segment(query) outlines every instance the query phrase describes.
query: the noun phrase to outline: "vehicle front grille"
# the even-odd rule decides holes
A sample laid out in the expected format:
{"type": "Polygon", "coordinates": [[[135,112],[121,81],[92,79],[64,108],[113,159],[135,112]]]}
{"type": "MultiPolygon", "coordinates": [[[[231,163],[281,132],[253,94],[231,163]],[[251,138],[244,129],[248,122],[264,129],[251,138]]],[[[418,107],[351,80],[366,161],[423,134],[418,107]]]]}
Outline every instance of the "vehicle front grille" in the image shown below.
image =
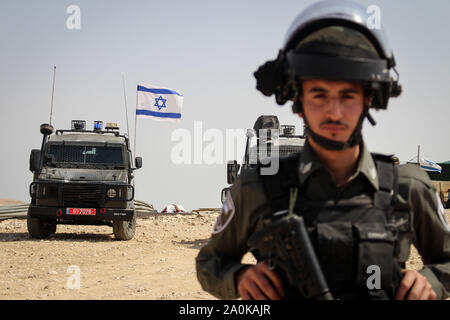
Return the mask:
{"type": "Polygon", "coordinates": [[[83,208],[98,207],[99,203],[102,198],[101,185],[77,184],[64,184],[63,187],[63,194],[64,206],[69,207],[79,207],[83,208]]]}

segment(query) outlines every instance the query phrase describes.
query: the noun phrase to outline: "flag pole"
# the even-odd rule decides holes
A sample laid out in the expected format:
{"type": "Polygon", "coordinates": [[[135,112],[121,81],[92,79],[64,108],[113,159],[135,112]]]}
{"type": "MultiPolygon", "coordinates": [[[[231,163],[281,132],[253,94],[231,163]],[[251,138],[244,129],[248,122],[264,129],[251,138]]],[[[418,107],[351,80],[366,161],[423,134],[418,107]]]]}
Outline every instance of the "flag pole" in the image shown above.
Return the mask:
{"type": "MultiPolygon", "coordinates": [[[[136,143],[137,121],[137,112],[136,112],[138,104],[138,91],[136,87],[136,101],[135,116],[134,134],[134,147],[133,154],[135,158],[136,156],[136,143]]],[[[133,188],[135,185],[135,180],[133,177],[133,188]]]]}
{"type": "MultiPolygon", "coordinates": [[[[136,158],[136,140],[137,124],[137,114],[135,110],[135,117],[134,134],[134,148],[133,153],[136,158]]],[[[136,111],[138,106],[138,104],[137,106],[138,100],[138,91],[136,88],[136,111]]]]}
{"type": "Polygon", "coordinates": [[[420,167],[420,145],[418,145],[418,151],[417,162],[419,165],[420,167]]]}

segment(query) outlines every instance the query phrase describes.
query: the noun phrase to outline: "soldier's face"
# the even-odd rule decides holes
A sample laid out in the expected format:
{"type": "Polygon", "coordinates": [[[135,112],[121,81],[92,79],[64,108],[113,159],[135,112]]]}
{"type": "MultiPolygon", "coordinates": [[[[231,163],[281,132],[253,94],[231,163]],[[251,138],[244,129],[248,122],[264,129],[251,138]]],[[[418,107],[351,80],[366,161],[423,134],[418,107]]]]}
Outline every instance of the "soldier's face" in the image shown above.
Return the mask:
{"type": "MultiPolygon", "coordinates": [[[[300,97],[303,107],[303,111],[313,132],[332,140],[340,142],[346,142],[350,137],[357,124],[363,110],[364,104],[364,92],[362,84],[342,81],[318,80],[305,80],[303,83],[303,93],[300,97]]],[[[302,117],[302,113],[298,114],[302,117]]]]}

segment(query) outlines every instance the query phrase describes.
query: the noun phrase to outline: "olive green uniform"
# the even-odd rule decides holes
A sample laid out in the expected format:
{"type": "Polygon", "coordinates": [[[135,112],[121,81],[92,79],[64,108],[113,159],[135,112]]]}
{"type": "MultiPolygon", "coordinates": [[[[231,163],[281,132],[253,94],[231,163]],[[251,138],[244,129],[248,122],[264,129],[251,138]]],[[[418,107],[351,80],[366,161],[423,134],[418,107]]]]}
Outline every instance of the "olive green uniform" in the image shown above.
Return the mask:
{"type": "MultiPolygon", "coordinates": [[[[197,276],[203,288],[218,298],[229,299],[239,298],[235,281],[235,274],[245,265],[241,263],[242,256],[250,250],[247,244],[248,237],[263,227],[262,217],[271,212],[258,171],[254,169],[244,169],[231,189],[231,198],[226,200],[210,240],[200,251],[196,259],[197,276]]],[[[403,212],[406,221],[399,230],[399,261],[404,263],[409,257],[411,244],[415,245],[422,257],[425,267],[419,272],[428,279],[439,299],[448,298],[450,290],[450,230],[442,207],[438,201],[436,191],[426,173],[416,165],[404,165],[398,167],[398,193],[394,212],[403,212]]],[[[377,172],[373,159],[363,142],[356,172],[345,185],[337,186],[328,170],[321,163],[307,142],[301,154],[297,172],[301,186],[301,190],[306,198],[319,201],[347,199],[360,194],[377,191],[379,187],[377,172]]]]}

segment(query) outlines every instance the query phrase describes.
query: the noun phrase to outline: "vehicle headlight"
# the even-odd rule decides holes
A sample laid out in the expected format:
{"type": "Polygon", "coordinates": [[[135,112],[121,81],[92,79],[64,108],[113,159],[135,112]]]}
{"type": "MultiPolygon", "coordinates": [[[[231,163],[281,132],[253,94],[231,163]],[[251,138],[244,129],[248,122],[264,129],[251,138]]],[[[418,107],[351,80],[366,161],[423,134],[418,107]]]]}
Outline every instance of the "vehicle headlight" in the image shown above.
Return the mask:
{"type": "Polygon", "coordinates": [[[36,192],[38,198],[48,198],[57,197],[58,193],[58,186],[55,184],[47,183],[43,183],[41,184],[37,184],[37,188],[34,188],[36,192]]]}
{"type": "Polygon", "coordinates": [[[110,198],[115,198],[117,194],[117,191],[113,188],[111,188],[107,190],[107,196],[110,198]]]}

